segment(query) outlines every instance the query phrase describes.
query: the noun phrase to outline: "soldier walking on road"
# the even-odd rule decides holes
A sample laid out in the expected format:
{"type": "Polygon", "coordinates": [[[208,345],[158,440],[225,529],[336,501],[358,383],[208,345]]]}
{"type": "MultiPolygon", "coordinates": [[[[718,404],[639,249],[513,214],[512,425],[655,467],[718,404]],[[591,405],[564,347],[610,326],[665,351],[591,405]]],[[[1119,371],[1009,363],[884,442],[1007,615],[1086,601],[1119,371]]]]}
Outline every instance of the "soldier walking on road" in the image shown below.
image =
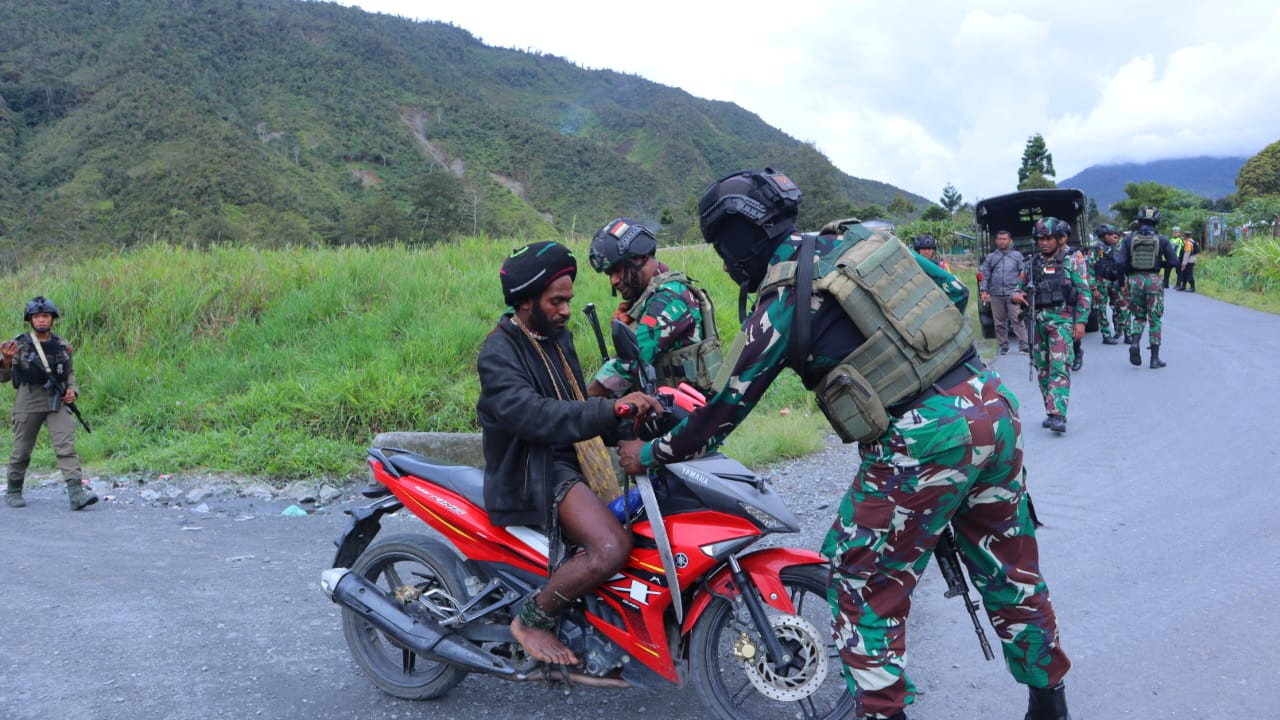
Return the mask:
{"type": "Polygon", "coordinates": [[[1033,308],[1032,357],[1047,416],[1042,426],[1059,433],[1065,433],[1070,391],[1070,353],[1072,340],[1082,338],[1091,305],[1089,289],[1085,280],[1074,268],[1061,239],[1070,234],[1070,224],[1049,216],[1036,222],[1033,232],[1039,251],[1028,263],[1014,301],[1033,308]]]}
{"type": "MultiPolygon", "coordinates": [[[[1090,274],[1087,259],[1081,250],[1069,245],[1069,235],[1058,235],[1059,248],[1066,253],[1071,269],[1083,279],[1091,295],[1092,294],[1094,281],[1090,274]]],[[[1084,353],[1082,343],[1083,335],[1074,338],[1072,342],[1071,371],[1078,372],[1082,370],[1084,353]]],[[[1064,222],[1070,233],[1069,226],[1064,222]]],[[[1088,317],[1084,320],[1087,325],[1088,317]]]]}
{"type": "Polygon", "coordinates": [[[831,561],[832,579],[828,592],[846,681],[857,703],[858,716],[870,720],[904,720],[917,691],[906,673],[906,630],[912,592],[949,523],[1000,640],[1009,672],[1029,689],[1028,720],[1069,720],[1062,680],[1071,665],[1059,642],[1057,623],[1040,563],[1022,475],[1022,436],[1017,401],[995,371],[981,365],[964,311],[968,290],[952,275],[908,250],[898,238],[853,221],[840,234],[821,232],[815,239],[794,232],[801,192],[786,174],[769,169],[736,173],[709,185],[699,201],[699,227],[743,292],[757,294],[755,303],[726,359],[712,399],[659,440],[620,442],[619,459],[626,472],[641,473],[649,466],[682,461],[716,448],[748,414],[785,367],[793,369],[814,392],[830,423],[846,442],[858,441],[861,460],[821,550],[831,561]]]}
{"type": "Polygon", "coordinates": [[[27,504],[23,496],[25,474],[40,428],[46,425],[57,461],[65,481],[71,510],[80,510],[97,502],[99,498],[84,486],[80,462],[74,447],[75,421],[70,407],[79,395],[73,368],[71,347],[52,332],[53,321],[60,316],[57,307],[42,295],[27,302],[23,319],[32,330],[0,344],[0,382],[11,380],[17,390],[12,411],[14,446],[8,463],[6,501],[9,507],[23,507],[27,504]]]}
{"type": "Polygon", "coordinates": [[[1099,317],[1099,328],[1103,335],[1103,343],[1109,345],[1119,344],[1122,335],[1128,340],[1129,306],[1126,287],[1122,282],[1116,255],[1121,233],[1110,224],[1102,224],[1095,231],[1097,240],[1090,249],[1089,263],[1093,280],[1093,298],[1099,317]],[[1112,313],[1107,313],[1109,305],[1112,313]]]}
{"type": "Polygon", "coordinates": [[[1177,259],[1170,241],[1155,232],[1161,215],[1157,208],[1149,206],[1139,210],[1137,218],[1138,228],[1120,244],[1117,259],[1121,272],[1127,279],[1131,309],[1130,342],[1130,363],[1135,366],[1142,366],[1140,344],[1145,324],[1150,321],[1149,348],[1151,352],[1149,367],[1153,369],[1164,368],[1166,364],[1160,357],[1165,284],[1161,284],[1160,269],[1177,265],[1177,259]]]}
{"type": "Polygon", "coordinates": [[[1012,248],[1012,237],[1008,230],[999,230],[994,239],[997,249],[988,255],[980,264],[980,300],[990,304],[999,354],[1007,354],[1009,350],[1008,324],[1012,323],[1021,353],[1030,353],[1026,325],[1019,311],[1019,306],[1012,302],[1011,296],[1018,286],[1024,259],[1020,252],[1012,248]]]}

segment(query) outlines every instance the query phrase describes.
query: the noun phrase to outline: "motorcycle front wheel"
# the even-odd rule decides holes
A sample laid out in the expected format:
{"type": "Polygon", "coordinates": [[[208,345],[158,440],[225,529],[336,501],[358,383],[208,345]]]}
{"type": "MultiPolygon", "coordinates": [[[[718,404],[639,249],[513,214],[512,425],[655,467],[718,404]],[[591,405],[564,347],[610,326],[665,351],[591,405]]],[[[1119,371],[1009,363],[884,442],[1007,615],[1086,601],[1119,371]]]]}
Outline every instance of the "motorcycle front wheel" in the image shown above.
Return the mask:
{"type": "Polygon", "coordinates": [[[854,717],[854,700],[843,679],[842,666],[831,632],[832,613],[826,598],[828,570],[822,565],[790,566],[779,574],[797,613],[792,616],[767,607],[771,628],[793,659],[781,669],[768,661],[766,651],[744,606],[717,598],[706,609],[693,629],[690,651],[692,683],[704,703],[719,720],[775,720],[779,718],[802,718],[806,720],[834,720],[854,717]]]}
{"type": "MultiPolygon", "coordinates": [[[[407,603],[415,603],[433,617],[439,619],[455,611],[464,597],[461,582],[453,572],[453,552],[441,542],[423,535],[403,534],[386,537],[374,543],[353,564],[352,571],[360,574],[392,597],[407,603]]],[[[454,666],[422,657],[383,633],[354,612],[344,608],[342,617],[344,633],[348,646],[361,669],[380,689],[398,698],[414,700],[439,698],[462,681],[466,672],[454,666]]]]}

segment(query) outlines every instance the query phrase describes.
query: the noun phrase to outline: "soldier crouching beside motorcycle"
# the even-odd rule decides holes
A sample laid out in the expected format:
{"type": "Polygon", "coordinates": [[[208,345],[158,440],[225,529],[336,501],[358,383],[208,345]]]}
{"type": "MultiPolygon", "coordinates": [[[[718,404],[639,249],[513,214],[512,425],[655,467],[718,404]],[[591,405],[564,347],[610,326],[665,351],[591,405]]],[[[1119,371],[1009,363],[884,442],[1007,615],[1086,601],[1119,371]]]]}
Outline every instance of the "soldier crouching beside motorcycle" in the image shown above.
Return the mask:
{"type": "Polygon", "coordinates": [[[631,537],[604,502],[617,494],[617,483],[602,438],[616,435],[619,417],[634,409],[642,416],[664,411],[656,399],[637,391],[616,400],[585,396],[583,375],[568,326],[577,262],[569,250],[556,242],[539,242],[517,249],[502,265],[500,276],[504,300],[511,307],[484,341],[477,362],[481,390],[477,405],[485,460],[484,500],[494,524],[537,526],[547,533],[552,544],[547,584],[524,604],[511,625],[512,634],[530,656],[547,663],[576,666],[579,658],[554,635],[557,613],[611,577],[625,564],[631,549],[631,537]]]}

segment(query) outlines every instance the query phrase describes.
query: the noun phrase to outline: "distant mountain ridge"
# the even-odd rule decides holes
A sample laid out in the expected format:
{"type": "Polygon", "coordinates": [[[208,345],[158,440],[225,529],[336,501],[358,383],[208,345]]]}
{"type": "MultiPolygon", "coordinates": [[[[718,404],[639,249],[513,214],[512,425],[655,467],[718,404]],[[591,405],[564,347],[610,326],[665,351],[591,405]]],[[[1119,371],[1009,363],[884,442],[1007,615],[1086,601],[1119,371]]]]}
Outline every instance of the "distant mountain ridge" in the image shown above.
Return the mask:
{"type": "Polygon", "coordinates": [[[0,264],[18,264],[31,248],[121,247],[152,239],[202,243],[332,244],[435,241],[459,233],[534,239],[589,234],[612,217],[629,216],[659,227],[663,239],[697,239],[696,195],[712,180],[741,168],[771,166],[787,172],[805,192],[799,223],[808,227],[904,196],[920,211],[932,201],[882,182],[847,176],[810,144],[799,141],[735,104],[709,100],[628,74],[581,68],[561,58],[487,46],[464,29],[440,22],[418,22],[329,3],[294,0],[66,0],[0,3],[0,264]]]}
{"type": "Polygon", "coordinates": [[[1235,181],[1240,169],[1249,157],[1213,157],[1198,157],[1158,160],[1146,163],[1130,163],[1094,165],[1070,177],[1056,181],[1059,187],[1073,187],[1084,191],[1087,197],[1095,201],[1099,211],[1107,212],[1113,203],[1126,199],[1124,188],[1127,183],[1151,181],[1188,191],[1212,199],[1218,199],[1235,192],[1235,181]]]}

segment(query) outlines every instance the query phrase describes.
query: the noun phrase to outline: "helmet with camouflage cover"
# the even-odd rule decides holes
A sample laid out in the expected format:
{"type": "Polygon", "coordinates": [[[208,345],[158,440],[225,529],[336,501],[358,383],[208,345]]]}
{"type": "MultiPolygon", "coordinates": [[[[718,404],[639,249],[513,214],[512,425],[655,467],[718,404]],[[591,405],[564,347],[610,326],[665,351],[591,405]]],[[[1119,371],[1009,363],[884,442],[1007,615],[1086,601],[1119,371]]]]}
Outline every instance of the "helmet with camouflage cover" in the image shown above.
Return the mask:
{"type": "Polygon", "coordinates": [[[34,314],[48,313],[54,318],[59,318],[59,312],[56,306],[49,300],[43,296],[36,296],[29,301],[26,305],[23,318],[24,322],[29,322],[34,314]]]}
{"type": "Polygon", "coordinates": [[[1096,237],[1100,238],[1110,234],[1120,234],[1120,231],[1112,225],[1104,223],[1095,228],[1094,233],[1096,237]]]}
{"type": "Polygon", "coordinates": [[[619,263],[632,258],[641,258],[656,254],[657,242],[656,236],[646,227],[631,218],[618,218],[608,223],[596,233],[592,240],[589,255],[589,261],[593,269],[603,274],[619,263]]]}
{"type": "Polygon", "coordinates": [[[1052,217],[1046,217],[1037,221],[1033,227],[1032,236],[1037,239],[1044,237],[1049,237],[1070,236],[1071,230],[1071,226],[1068,222],[1052,217]]]}
{"type": "Polygon", "coordinates": [[[731,278],[746,292],[754,292],[766,274],[770,257],[779,244],[793,231],[802,193],[788,176],[771,168],[733,173],[710,184],[702,194],[698,205],[700,229],[707,242],[713,245],[731,278]]]}

